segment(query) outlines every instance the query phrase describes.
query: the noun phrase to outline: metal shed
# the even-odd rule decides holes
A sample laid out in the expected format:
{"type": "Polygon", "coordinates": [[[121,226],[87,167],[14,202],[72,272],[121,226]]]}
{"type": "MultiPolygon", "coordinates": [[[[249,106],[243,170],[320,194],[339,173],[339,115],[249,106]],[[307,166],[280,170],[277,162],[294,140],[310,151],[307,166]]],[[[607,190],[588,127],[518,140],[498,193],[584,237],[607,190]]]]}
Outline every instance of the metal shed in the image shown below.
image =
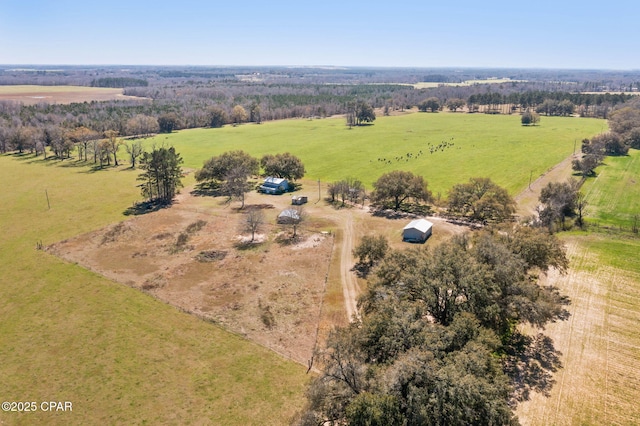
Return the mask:
{"type": "Polygon", "coordinates": [[[410,242],[415,242],[422,243],[426,241],[432,234],[432,230],[433,224],[425,219],[417,219],[412,221],[407,225],[403,229],[403,241],[410,242]]]}
{"type": "Polygon", "coordinates": [[[286,209],[279,214],[277,218],[277,224],[290,224],[300,222],[301,218],[299,212],[294,209],[286,209]]]}

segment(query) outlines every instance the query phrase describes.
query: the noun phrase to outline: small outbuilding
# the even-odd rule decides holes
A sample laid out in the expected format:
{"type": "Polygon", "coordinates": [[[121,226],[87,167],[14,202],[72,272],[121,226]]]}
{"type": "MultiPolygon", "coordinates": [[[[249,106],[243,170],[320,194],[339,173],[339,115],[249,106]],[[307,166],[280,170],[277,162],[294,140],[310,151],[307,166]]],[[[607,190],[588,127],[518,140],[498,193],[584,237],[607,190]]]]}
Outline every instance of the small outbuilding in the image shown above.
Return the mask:
{"type": "Polygon", "coordinates": [[[285,209],[278,215],[277,220],[277,224],[292,224],[300,222],[301,219],[299,211],[292,209],[285,209]]]}
{"type": "Polygon", "coordinates": [[[259,188],[259,192],[270,194],[281,194],[290,190],[290,185],[287,179],[281,178],[271,177],[267,177],[263,183],[259,188]]]}
{"type": "Polygon", "coordinates": [[[424,243],[432,234],[432,230],[433,224],[425,219],[417,219],[412,221],[407,225],[403,229],[403,241],[410,242],[424,243]]]}
{"type": "Polygon", "coordinates": [[[308,202],[308,197],[306,196],[293,196],[292,199],[292,205],[302,205],[308,202]]]}

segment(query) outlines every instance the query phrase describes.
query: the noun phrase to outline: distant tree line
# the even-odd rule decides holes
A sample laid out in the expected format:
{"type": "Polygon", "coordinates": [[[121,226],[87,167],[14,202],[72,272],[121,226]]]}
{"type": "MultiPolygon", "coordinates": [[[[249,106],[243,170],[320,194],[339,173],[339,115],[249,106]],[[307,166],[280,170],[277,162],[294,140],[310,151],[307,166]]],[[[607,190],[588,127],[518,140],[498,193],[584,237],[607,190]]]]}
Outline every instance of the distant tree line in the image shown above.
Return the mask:
{"type": "Polygon", "coordinates": [[[149,85],[147,80],[128,77],[103,77],[105,78],[94,79],[90,84],[91,87],[118,88],[137,87],[145,87],[149,85]]]}
{"type": "MultiPolygon", "coordinates": [[[[584,116],[607,117],[610,111],[620,109],[621,102],[629,99],[629,95],[601,93],[590,94],[561,91],[567,85],[536,82],[521,82],[453,87],[445,86],[429,89],[415,89],[411,86],[398,84],[326,84],[306,83],[293,79],[294,83],[284,83],[284,75],[278,82],[241,80],[236,76],[222,73],[211,80],[195,77],[201,71],[190,71],[194,78],[181,77],[163,78],[157,72],[147,71],[143,78],[119,75],[93,78],[94,84],[115,86],[136,85],[125,89],[125,94],[144,97],[149,100],[129,100],[64,104],[47,104],[25,105],[9,102],[0,102],[0,152],[16,150],[42,153],[45,146],[56,150],[55,156],[68,156],[69,148],[62,149],[46,135],[64,134],[80,127],[85,127],[99,134],[114,130],[120,137],[135,136],[145,137],[158,132],[169,132],[187,128],[210,127],[289,118],[310,118],[346,114],[350,125],[371,123],[376,118],[376,110],[382,109],[384,114],[418,106],[420,110],[436,112],[445,107],[452,111],[466,110],[470,112],[492,112],[509,113],[529,110],[545,115],[567,115],[577,113],[584,116]]],[[[55,73],[58,78],[71,78],[55,73]]],[[[348,80],[352,77],[346,74],[342,77],[348,80]]],[[[291,72],[287,78],[297,75],[291,72]]],[[[627,137],[634,137],[624,132],[627,137]]]]}

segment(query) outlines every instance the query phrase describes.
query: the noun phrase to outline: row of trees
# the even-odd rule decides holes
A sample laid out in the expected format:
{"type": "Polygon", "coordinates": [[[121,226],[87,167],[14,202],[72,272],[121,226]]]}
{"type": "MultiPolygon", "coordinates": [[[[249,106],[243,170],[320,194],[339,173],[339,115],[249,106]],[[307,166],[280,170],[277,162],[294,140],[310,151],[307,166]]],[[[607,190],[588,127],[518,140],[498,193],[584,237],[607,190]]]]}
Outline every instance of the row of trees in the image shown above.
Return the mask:
{"type": "Polygon", "coordinates": [[[606,156],[614,156],[627,155],[629,148],[640,149],[640,101],[635,99],[624,104],[619,108],[612,112],[609,118],[610,131],[597,135],[590,139],[584,139],[581,146],[582,156],[573,161],[573,169],[578,172],[584,177],[593,176],[596,168],[600,165],[606,156]]]}
{"type": "Polygon", "coordinates": [[[518,424],[513,409],[519,401],[526,400],[532,391],[547,393],[553,382],[551,375],[561,364],[550,338],[541,334],[529,336],[520,333],[519,323],[542,327],[549,322],[565,319],[568,314],[564,307],[569,301],[554,288],[540,285],[535,277],[553,267],[564,273],[568,263],[562,244],[547,232],[527,227],[507,226],[459,236],[432,249],[388,250],[375,237],[369,242],[383,258],[359,301],[361,320],[355,320],[349,327],[333,330],[319,356],[323,371],[312,383],[308,391],[308,404],[297,420],[301,424],[403,425],[408,424],[454,425],[479,424],[518,424]]]}
{"type": "MultiPolygon", "coordinates": [[[[450,215],[465,218],[469,220],[484,223],[499,223],[510,219],[515,211],[515,202],[505,189],[497,185],[488,178],[471,178],[469,182],[456,185],[450,190],[447,207],[450,215]]],[[[425,179],[410,172],[397,170],[381,175],[373,185],[374,189],[368,196],[371,201],[372,205],[380,209],[406,210],[410,203],[429,203],[433,202],[432,194],[425,179]]],[[[343,206],[348,201],[355,204],[363,203],[367,195],[363,183],[357,179],[349,178],[328,184],[328,193],[330,202],[341,201],[343,206]]]]}

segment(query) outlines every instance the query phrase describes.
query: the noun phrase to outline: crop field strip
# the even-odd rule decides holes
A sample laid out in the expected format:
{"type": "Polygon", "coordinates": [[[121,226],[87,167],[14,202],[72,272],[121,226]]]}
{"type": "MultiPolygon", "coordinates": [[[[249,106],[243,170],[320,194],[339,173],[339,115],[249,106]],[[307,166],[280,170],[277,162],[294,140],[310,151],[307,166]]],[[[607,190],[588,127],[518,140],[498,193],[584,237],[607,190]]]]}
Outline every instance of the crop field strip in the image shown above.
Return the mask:
{"type": "Polygon", "coordinates": [[[556,383],[549,398],[536,394],[527,402],[519,406],[518,413],[524,424],[536,425],[613,424],[634,424],[640,421],[640,408],[637,403],[640,386],[640,337],[636,332],[640,317],[640,268],[636,265],[613,265],[610,256],[612,250],[629,254],[640,252],[640,240],[611,240],[602,235],[572,236],[566,239],[570,249],[571,269],[566,276],[552,276],[549,281],[557,286],[572,299],[569,308],[571,316],[567,321],[553,324],[546,329],[554,341],[557,349],[561,351],[564,367],[555,374],[556,383]]]}
{"type": "Polygon", "coordinates": [[[143,98],[137,98],[133,96],[127,96],[123,95],[123,89],[115,88],[92,87],[82,86],[50,86],[28,85],[0,85],[0,101],[7,101],[20,102],[26,105],[33,105],[42,102],[62,104],[89,102],[94,101],[99,101],[133,99],[143,100],[143,98]]]}

